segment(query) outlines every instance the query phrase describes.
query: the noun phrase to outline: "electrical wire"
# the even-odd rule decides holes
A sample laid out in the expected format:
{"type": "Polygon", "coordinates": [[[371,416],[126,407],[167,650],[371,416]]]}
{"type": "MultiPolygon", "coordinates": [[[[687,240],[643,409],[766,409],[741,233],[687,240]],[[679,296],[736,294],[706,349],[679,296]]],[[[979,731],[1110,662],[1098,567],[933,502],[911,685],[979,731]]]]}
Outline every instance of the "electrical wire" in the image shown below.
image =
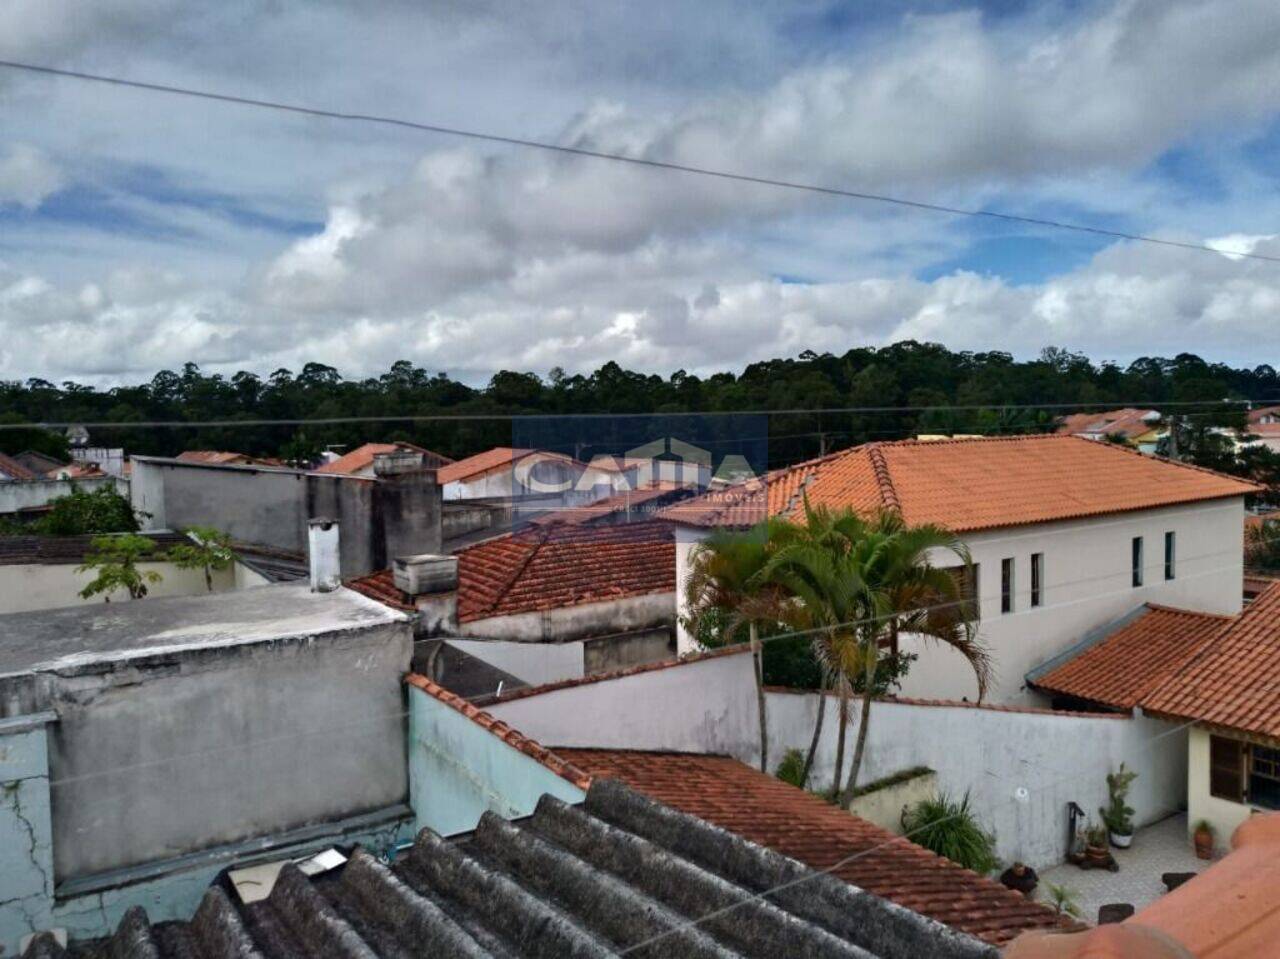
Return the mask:
{"type": "MultiPolygon", "coordinates": [[[[328,119],[375,124],[549,152],[776,188],[876,203],[953,216],[988,219],[1206,253],[1222,257],[1224,252],[1205,244],[1186,242],[1058,220],[980,209],[965,208],[857,190],[730,171],[461,128],[382,115],[337,110],[236,95],[176,85],[135,80],[18,61],[0,60],[0,67],[63,78],[328,119]]],[[[1251,252],[1232,252],[1231,256],[1280,263],[1280,257],[1251,252]]]]}

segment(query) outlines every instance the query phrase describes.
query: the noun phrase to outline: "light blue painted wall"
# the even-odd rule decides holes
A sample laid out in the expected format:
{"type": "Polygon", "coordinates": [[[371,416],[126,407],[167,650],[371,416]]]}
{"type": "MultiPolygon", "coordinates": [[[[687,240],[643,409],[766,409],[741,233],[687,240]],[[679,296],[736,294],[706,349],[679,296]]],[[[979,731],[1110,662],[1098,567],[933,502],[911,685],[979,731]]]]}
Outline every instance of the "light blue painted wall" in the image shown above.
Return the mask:
{"type": "Polygon", "coordinates": [[[410,715],[410,799],[419,829],[426,827],[446,837],[474,829],[486,809],[508,819],[530,815],[543,794],[550,794],[569,803],[581,803],[586,793],[537,761],[516,749],[458,711],[417,688],[409,686],[410,715]]]}
{"type": "Polygon", "coordinates": [[[16,954],[22,937],[49,926],[53,887],[53,872],[46,723],[53,718],[51,713],[0,719],[0,945],[5,955],[16,954]]]}

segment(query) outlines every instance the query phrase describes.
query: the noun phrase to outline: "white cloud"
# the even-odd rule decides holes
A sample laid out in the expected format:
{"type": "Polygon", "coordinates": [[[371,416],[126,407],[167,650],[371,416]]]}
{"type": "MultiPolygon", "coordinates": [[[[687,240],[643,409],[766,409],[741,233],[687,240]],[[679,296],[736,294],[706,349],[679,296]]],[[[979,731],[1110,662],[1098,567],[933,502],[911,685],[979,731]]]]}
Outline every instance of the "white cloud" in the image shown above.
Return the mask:
{"type": "Polygon", "coordinates": [[[57,165],[40,151],[28,144],[10,144],[7,149],[0,148],[0,207],[10,203],[33,211],[48,197],[64,185],[63,174],[57,165]]]}

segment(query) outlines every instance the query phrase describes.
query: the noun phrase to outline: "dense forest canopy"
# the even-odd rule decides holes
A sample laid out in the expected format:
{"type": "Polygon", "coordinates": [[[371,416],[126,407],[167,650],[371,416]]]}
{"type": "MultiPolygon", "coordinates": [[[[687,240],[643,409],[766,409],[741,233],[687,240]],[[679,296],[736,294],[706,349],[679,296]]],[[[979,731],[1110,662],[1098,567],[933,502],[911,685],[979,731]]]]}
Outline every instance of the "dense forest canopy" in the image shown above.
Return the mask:
{"type": "MultiPolygon", "coordinates": [[[[1085,355],[1051,347],[1029,362],[1003,352],[953,352],[938,344],[906,341],[880,348],[862,347],[837,355],[806,352],[795,358],[756,362],[738,374],[723,372],[701,378],[679,370],[665,377],[626,371],[612,361],[589,375],[501,371],[484,388],[474,388],[403,359],[377,378],[349,380],[333,367],[311,362],[297,372],[281,369],[264,378],[253,373],[206,374],[194,363],[157,373],[149,382],[101,390],[73,382],[58,384],[39,379],[0,383],[0,423],[130,422],[395,417],[447,414],[499,414],[493,421],[369,422],[346,424],[95,428],[92,444],[124,447],[130,453],[172,455],[186,449],[225,449],[302,459],[324,445],[352,446],[371,440],[405,439],[455,457],[512,441],[511,416],[530,414],[719,412],[723,411],[909,407],[858,412],[774,414],[769,419],[769,458],[775,466],[862,441],[905,437],[920,432],[1015,433],[1050,429],[1063,410],[1053,404],[1088,404],[1099,409],[1135,404],[1184,413],[1186,425],[1243,422],[1240,404],[1181,408],[1175,404],[1225,400],[1280,403],[1280,376],[1269,364],[1241,370],[1185,353],[1172,358],[1144,357],[1124,366],[1092,363],[1085,355]]],[[[60,440],[38,430],[0,431],[0,450],[56,447],[60,440]]]]}

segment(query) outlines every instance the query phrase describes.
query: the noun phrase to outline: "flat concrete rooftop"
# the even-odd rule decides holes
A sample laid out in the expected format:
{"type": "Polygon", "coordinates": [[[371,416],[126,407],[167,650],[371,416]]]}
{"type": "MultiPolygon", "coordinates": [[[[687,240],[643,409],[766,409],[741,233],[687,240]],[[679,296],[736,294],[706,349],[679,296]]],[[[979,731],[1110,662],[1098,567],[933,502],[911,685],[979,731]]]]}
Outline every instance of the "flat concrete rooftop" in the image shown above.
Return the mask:
{"type": "Polygon", "coordinates": [[[345,588],[326,593],[312,593],[306,583],[273,585],[206,595],[102,603],[0,616],[0,677],[68,669],[150,656],[356,630],[409,620],[406,615],[345,588]]]}

